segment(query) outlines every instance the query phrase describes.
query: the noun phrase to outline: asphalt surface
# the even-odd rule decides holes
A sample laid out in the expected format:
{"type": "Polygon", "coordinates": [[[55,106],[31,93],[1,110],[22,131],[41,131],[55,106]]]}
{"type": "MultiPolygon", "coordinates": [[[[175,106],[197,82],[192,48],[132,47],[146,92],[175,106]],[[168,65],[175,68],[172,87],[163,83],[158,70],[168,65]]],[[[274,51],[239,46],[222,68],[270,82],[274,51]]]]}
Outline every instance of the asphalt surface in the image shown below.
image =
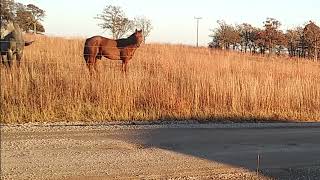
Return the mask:
{"type": "Polygon", "coordinates": [[[185,125],[181,126],[167,125],[126,125],[66,126],[62,125],[54,126],[14,126],[1,128],[1,179],[320,179],[320,126],[292,125],[251,126],[231,127],[227,125],[185,125]]]}

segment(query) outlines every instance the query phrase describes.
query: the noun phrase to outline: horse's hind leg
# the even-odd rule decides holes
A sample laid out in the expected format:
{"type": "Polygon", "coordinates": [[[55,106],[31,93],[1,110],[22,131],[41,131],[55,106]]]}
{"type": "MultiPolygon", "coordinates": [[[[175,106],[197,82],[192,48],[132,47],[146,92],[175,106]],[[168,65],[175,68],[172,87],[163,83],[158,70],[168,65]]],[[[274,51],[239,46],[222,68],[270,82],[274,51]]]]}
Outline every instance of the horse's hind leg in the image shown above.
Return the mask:
{"type": "Polygon", "coordinates": [[[88,68],[91,75],[93,75],[97,68],[96,65],[96,58],[95,57],[92,57],[88,58],[87,64],[86,62],[88,68]]]}

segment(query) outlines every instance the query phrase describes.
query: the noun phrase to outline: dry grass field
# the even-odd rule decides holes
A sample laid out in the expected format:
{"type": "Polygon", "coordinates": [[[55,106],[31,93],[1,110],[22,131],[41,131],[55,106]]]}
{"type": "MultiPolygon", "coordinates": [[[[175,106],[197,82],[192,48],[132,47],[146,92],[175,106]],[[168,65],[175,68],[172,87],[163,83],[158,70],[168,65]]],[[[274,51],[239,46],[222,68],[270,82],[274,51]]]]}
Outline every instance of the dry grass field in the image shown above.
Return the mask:
{"type": "Polygon", "coordinates": [[[125,76],[121,71],[121,61],[104,60],[99,62],[100,74],[91,78],[82,57],[84,39],[69,39],[40,36],[34,37],[26,37],[36,41],[32,46],[26,47],[23,62],[20,68],[8,70],[1,66],[1,123],[76,121],[90,122],[132,120],[176,120],[191,119],[216,121],[226,119],[237,121],[255,121],[259,120],[268,121],[320,121],[320,63],[283,57],[263,57],[244,54],[184,46],[180,45],[150,44],[143,45],[137,50],[133,59],[129,64],[129,72],[125,76]]]}

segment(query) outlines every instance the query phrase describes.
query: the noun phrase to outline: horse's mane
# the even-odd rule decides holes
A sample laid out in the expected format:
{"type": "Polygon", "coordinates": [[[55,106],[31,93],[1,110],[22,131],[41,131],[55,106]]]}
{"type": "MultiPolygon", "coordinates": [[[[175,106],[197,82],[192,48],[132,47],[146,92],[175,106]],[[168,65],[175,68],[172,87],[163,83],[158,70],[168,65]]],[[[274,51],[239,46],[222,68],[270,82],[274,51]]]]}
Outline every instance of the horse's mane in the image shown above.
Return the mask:
{"type": "Polygon", "coordinates": [[[136,32],[132,34],[128,37],[127,38],[127,39],[135,37],[136,32]]]}
{"type": "Polygon", "coordinates": [[[135,36],[136,32],[132,34],[126,38],[121,38],[117,40],[126,40],[133,39],[135,36]]]}
{"type": "Polygon", "coordinates": [[[121,47],[131,45],[135,45],[136,43],[136,41],[135,36],[136,32],[130,35],[130,36],[126,38],[118,39],[116,40],[118,44],[118,47],[121,47]]]}

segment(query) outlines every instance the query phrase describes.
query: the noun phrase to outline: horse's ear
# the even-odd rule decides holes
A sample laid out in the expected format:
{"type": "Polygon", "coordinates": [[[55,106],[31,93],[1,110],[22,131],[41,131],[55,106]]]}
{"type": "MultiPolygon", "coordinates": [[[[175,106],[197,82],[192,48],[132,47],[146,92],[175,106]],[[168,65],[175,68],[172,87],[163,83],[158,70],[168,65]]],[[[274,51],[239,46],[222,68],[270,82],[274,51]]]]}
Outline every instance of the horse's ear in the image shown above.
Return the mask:
{"type": "Polygon", "coordinates": [[[137,33],[138,31],[136,28],[135,32],[137,33]]]}

